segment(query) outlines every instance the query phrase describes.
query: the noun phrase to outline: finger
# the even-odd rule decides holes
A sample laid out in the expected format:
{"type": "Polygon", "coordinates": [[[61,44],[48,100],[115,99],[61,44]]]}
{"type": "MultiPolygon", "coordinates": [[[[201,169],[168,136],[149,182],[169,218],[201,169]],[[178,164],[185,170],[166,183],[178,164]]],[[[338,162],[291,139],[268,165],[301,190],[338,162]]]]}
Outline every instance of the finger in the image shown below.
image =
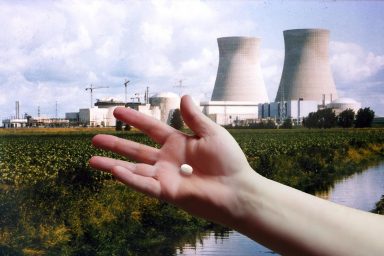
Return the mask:
{"type": "Polygon", "coordinates": [[[134,173],[142,176],[151,177],[155,177],[156,171],[155,167],[151,165],[143,164],[137,164],[121,160],[105,157],[97,156],[95,156],[91,158],[89,162],[92,168],[93,168],[107,172],[112,173],[112,169],[116,166],[120,166],[132,171],[134,173]]]}
{"type": "Polygon", "coordinates": [[[128,161],[119,160],[111,158],[98,156],[93,156],[89,161],[90,166],[93,168],[103,171],[111,173],[114,166],[121,166],[128,169],[134,169],[134,163],[126,162],[128,161]]]}
{"type": "Polygon", "coordinates": [[[147,177],[136,174],[129,169],[125,168],[121,166],[116,166],[112,168],[112,173],[118,180],[134,189],[147,195],[159,198],[161,194],[161,187],[159,181],[151,177],[147,177]]]}
{"type": "Polygon", "coordinates": [[[195,104],[190,96],[186,95],[182,97],[181,102],[181,111],[183,119],[187,125],[197,136],[202,137],[212,134],[213,134],[215,129],[217,125],[200,111],[195,104]]]}
{"type": "Polygon", "coordinates": [[[162,122],[156,119],[144,114],[129,108],[118,107],[114,110],[114,114],[116,118],[120,120],[137,128],[149,136],[155,141],[160,144],[164,144],[164,143],[168,136],[175,132],[176,130],[162,122]]]}
{"type": "Polygon", "coordinates": [[[148,146],[135,142],[127,140],[110,135],[96,135],[92,140],[93,145],[97,147],[102,149],[111,151],[130,158],[136,161],[145,163],[149,164],[153,164],[158,160],[159,149],[148,146]]]}

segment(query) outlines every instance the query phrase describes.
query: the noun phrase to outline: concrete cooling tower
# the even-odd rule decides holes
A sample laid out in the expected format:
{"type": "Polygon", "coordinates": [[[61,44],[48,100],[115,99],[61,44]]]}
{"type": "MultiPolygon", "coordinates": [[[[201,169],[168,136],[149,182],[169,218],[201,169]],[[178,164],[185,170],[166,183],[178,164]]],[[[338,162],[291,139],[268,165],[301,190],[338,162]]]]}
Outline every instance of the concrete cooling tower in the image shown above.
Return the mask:
{"type": "Polygon", "coordinates": [[[285,57],[282,75],[275,101],[299,100],[299,99],[316,101],[320,103],[328,103],[337,98],[337,93],[330,67],[328,50],[329,38],[329,31],[322,29],[296,29],[294,30],[288,30],[284,31],[285,50],[285,57]]]}
{"type": "Polygon", "coordinates": [[[263,103],[269,101],[263,79],[260,66],[259,47],[260,41],[258,38],[246,37],[225,37],[221,38],[218,38],[219,56],[219,65],[215,84],[211,99],[211,101],[249,101],[263,103]]]}

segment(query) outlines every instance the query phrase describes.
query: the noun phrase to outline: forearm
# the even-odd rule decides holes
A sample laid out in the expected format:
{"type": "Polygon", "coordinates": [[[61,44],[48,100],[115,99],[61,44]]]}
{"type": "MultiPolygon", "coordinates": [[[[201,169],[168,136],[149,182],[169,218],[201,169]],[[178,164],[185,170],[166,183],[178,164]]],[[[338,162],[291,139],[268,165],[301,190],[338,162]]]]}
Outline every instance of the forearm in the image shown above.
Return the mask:
{"type": "Polygon", "coordinates": [[[384,217],[369,213],[349,208],[318,198],[265,178],[255,173],[246,179],[246,183],[238,192],[241,209],[233,209],[232,216],[226,224],[255,240],[276,251],[284,254],[299,255],[382,255],[384,251],[384,242],[381,238],[384,232],[384,217]]]}

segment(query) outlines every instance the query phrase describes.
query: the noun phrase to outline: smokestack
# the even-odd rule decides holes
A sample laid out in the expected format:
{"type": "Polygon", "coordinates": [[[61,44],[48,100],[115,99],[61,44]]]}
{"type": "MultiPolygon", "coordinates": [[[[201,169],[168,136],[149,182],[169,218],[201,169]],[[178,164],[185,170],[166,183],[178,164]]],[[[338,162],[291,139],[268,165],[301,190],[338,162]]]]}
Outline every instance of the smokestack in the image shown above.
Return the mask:
{"type": "Polygon", "coordinates": [[[211,99],[213,101],[251,101],[259,103],[269,102],[261,71],[260,64],[259,47],[260,41],[258,38],[246,37],[222,37],[224,38],[217,38],[219,50],[219,62],[216,80],[211,99]]]}
{"type": "Polygon", "coordinates": [[[337,98],[337,93],[330,67],[328,50],[329,38],[329,31],[322,29],[296,29],[294,30],[288,30],[284,31],[285,53],[284,65],[281,80],[275,101],[279,101],[282,97],[286,100],[297,100],[302,97],[308,100],[313,100],[322,103],[322,96],[332,94],[335,99],[337,98]]]}
{"type": "Polygon", "coordinates": [[[16,110],[15,108],[16,116],[15,118],[18,119],[20,118],[19,101],[16,101],[16,105],[15,103],[16,107],[15,105],[16,110]]]}

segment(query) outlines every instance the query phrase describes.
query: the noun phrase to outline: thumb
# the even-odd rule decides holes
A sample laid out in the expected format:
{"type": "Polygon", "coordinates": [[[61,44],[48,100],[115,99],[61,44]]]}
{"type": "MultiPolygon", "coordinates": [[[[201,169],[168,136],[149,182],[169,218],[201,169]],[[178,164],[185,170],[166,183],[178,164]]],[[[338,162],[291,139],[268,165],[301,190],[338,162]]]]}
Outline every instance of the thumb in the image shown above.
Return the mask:
{"type": "Polygon", "coordinates": [[[209,135],[214,133],[214,132],[219,126],[202,113],[195,104],[192,99],[189,95],[186,95],[181,98],[180,108],[182,116],[184,121],[187,125],[197,136],[202,137],[209,135]]]}

